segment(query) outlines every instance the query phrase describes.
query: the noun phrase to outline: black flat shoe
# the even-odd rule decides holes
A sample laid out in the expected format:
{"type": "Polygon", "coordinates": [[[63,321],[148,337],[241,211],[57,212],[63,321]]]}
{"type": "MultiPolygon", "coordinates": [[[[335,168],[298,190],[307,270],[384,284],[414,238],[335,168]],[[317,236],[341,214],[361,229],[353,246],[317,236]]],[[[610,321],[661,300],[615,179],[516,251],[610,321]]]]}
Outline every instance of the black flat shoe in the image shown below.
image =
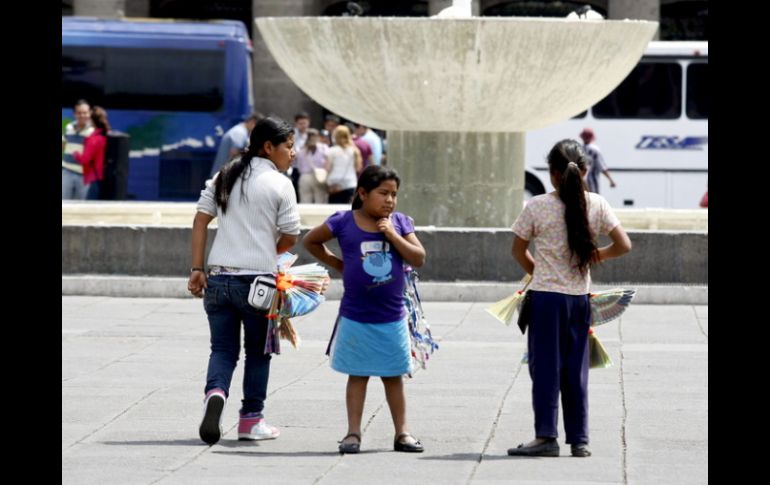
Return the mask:
{"type": "Polygon", "coordinates": [[[580,443],[576,444],[571,444],[571,455],[574,457],[586,457],[591,456],[592,453],[588,447],[587,443],[580,443]]]}
{"type": "Polygon", "coordinates": [[[415,443],[404,443],[399,440],[405,437],[414,437],[409,433],[402,433],[394,440],[394,451],[403,452],[423,452],[424,448],[420,441],[416,439],[415,443]]]}
{"type": "Polygon", "coordinates": [[[550,439],[540,444],[526,447],[522,443],[515,448],[511,448],[506,451],[509,456],[531,456],[554,457],[559,457],[559,446],[556,439],[550,439]]]}
{"type": "Polygon", "coordinates": [[[355,454],[360,452],[361,435],[357,433],[349,433],[341,440],[338,448],[341,455],[342,454],[355,454]],[[358,443],[344,443],[345,438],[346,439],[350,437],[354,437],[358,439],[358,443]]]}

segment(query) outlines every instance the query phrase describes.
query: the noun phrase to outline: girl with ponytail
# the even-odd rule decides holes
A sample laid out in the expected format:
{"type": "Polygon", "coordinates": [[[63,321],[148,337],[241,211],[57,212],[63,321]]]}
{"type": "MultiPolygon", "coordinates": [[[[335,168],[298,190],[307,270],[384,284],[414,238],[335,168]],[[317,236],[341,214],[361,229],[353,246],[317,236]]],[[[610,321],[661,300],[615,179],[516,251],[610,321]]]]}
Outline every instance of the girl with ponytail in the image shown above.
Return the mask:
{"type": "Polygon", "coordinates": [[[269,330],[267,312],[249,306],[248,299],[250,285],[257,275],[272,275],[277,266],[278,255],[288,250],[296,243],[299,232],[300,221],[295,192],[290,179],[284,175],[294,157],[294,130],[284,120],[268,117],[257,122],[251,133],[248,150],[225,165],[201,192],[192,229],[192,256],[188,289],[194,296],[202,298],[209,323],[211,348],[205,388],[204,415],[199,428],[200,438],[210,446],[221,438],[223,410],[229,396],[230,384],[240,351],[240,334],[243,327],[244,364],[243,395],[238,431],[239,440],[260,440],[277,438],[281,432],[264,421],[263,410],[267,392],[271,353],[279,351],[276,345],[277,336],[269,330]],[[218,220],[218,229],[208,256],[208,271],[203,264],[208,225],[215,216],[218,220]]]}
{"type": "Polygon", "coordinates": [[[589,364],[588,333],[591,319],[589,298],[590,268],[593,264],[628,253],[632,244],[607,201],[599,194],[587,192],[583,179],[586,172],[587,155],[578,141],[567,139],[555,144],[547,156],[552,185],[556,191],[530,199],[512,227],[514,234],[512,252],[515,259],[532,278],[530,285],[531,322],[528,328],[528,366],[533,385],[532,395],[535,418],[535,440],[508,450],[508,455],[539,456],[559,456],[557,425],[560,391],[562,400],[566,443],[570,444],[572,456],[586,457],[592,454],[588,448],[588,403],[587,388],[589,364]],[[604,247],[597,247],[597,236],[608,234],[613,243],[604,247]],[[528,249],[530,242],[535,242],[534,256],[528,249]]]}

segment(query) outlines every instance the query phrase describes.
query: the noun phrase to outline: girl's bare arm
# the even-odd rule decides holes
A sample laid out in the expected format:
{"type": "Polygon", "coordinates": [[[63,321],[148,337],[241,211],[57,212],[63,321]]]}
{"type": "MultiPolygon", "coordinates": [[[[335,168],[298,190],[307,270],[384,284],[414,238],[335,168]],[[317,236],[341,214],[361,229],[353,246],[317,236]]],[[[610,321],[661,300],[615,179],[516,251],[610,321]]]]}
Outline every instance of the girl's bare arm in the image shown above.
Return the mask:
{"type": "Polygon", "coordinates": [[[533,274],[534,270],[534,259],[531,253],[528,251],[529,241],[523,239],[516,235],[515,234],[512,246],[512,254],[514,258],[528,274],[533,274]]]}
{"type": "Polygon", "coordinates": [[[303,239],[303,244],[310,254],[326,265],[342,273],[344,265],[342,260],[328,249],[324,243],[334,238],[333,234],[326,224],[322,224],[317,226],[305,235],[303,239]]]}

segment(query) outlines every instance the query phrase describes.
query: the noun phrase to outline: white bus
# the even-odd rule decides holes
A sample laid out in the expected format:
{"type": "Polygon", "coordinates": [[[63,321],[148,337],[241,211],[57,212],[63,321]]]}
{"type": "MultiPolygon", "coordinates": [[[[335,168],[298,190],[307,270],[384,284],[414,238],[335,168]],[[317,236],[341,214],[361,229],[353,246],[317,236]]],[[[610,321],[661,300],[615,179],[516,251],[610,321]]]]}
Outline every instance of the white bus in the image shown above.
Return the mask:
{"type": "Polygon", "coordinates": [[[697,208],[708,182],[708,120],[709,102],[708,77],[708,42],[672,41],[667,42],[653,41],[648,46],[640,62],[617,88],[587,111],[567,120],[543,129],[528,132],[526,136],[526,191],[528,197],[552,190],[545,157],[555,142],[565,138],[580,140],[579,135],[583,128],[591,128],[596,136],[596,142],[617,186],[611,189],[608,179],[601,174],[599,192],[616,208],[644,208],[653,207],[683,209],[697,208]]]}

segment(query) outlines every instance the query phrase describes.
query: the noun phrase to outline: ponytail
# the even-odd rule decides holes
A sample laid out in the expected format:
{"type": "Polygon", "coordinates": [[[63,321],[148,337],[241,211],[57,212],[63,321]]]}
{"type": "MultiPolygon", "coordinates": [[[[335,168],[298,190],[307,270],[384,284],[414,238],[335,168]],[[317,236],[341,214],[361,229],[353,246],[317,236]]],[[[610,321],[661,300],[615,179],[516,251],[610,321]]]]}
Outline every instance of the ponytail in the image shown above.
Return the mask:
{"type": "Polygon", "coordinates": [[[591,234],[588,219],[587,202],[585,192],[585,184],[582,177],[582,173],[586,166],[586,155],[581,145],[575,141],[570,139],[558,142],[552,149],[548,156],[548,161],[550,172],[555,173],[558,186],[558,194],[565,206],[565,221],[567,228],[568,245],[571,253],[577,260],[577,267],[582,274],[586,273],[591,266],[597,247],[596,242],[591,234]]]}
{"type": "Polygon", "coordinates": [[[101,129],[104,135],[107,135],[111,128],[108,120],[107,113],[105,109],[99,106],[93,106],[91,117],[92,125],[101,129]]]}
{"type": "MultiPolygon", "coordinates": [[[[215,179],[215,198],[217,205],[221,207],[223,215],[226,212],[230,195],[236,181],[243,175],[245,180],[250,174],[251,169],[250,162],[255,155],[249,146],[249,149],[243,154],[234,158],[222,167],[215,179]]],[[[241,186],[241,194],[245,195],[243,186],[241,186]]]]}

